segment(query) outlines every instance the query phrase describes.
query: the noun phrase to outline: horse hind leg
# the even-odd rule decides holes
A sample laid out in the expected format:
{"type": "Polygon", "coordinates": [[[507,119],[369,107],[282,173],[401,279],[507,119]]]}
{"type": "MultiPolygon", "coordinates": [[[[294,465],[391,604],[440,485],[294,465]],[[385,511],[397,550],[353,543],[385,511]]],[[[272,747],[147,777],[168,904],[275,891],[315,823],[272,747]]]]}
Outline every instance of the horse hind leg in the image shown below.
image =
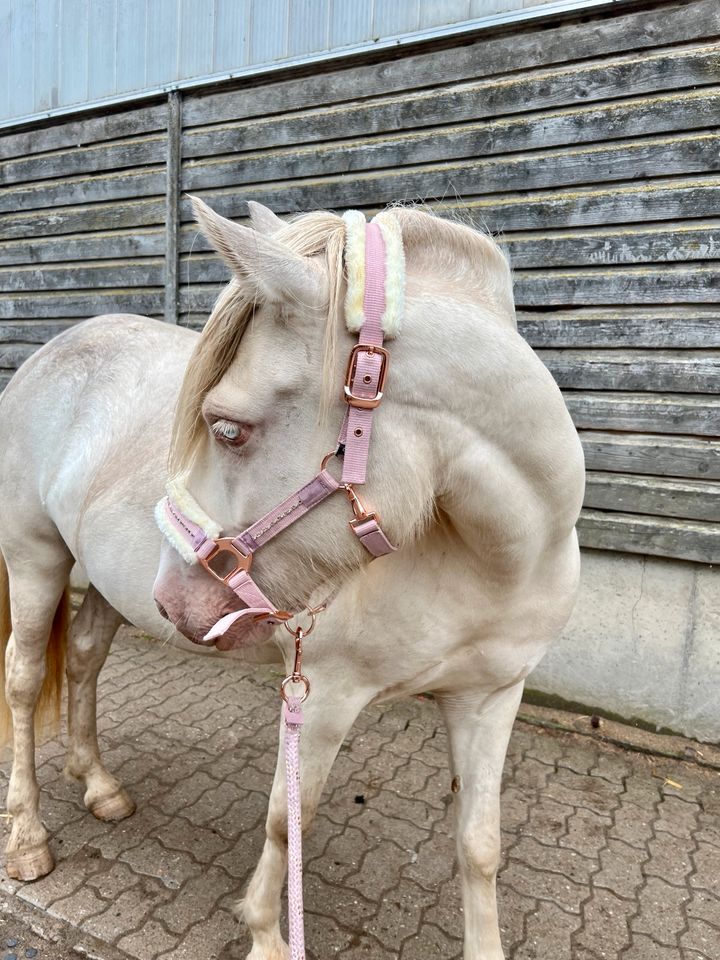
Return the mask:
{"type": "Polygon", "coordinates": [[[107,771],[102,762],[98,745],[96,712],[98,676],[107,656],[112,640],[121,621],[120,616],[91,584],[68,634],[67,665],[68,695],[68,751],[64,772],[85,784],[84,804],[96,818],[105,821],[123,820],[134,812],[135,805],[120,783],[107,771]]]}
{"type": "Polygon", "coordinates": [[[54,717],[59,716],[59,705],[62,686],[62,653],[66,626],[67,582],[73,559],[62,542],[42,540],[35,545],[21,544],[18,552],[8,551],[8,567],[0,563],[0,592],[6,595],[9,586],[9,617],[3,618],[12,623],[5,653],[5,687],[6,703],[11,715],[14,753],[6,807],[12,821],[11,833],[6,849],[6,867],[9,877],[26,881],[44,876],[53,869],[54,861],[47,841],[48,835],[39,815],[39,789],[35,766],[35,726],[49,706],[54,717]]]}

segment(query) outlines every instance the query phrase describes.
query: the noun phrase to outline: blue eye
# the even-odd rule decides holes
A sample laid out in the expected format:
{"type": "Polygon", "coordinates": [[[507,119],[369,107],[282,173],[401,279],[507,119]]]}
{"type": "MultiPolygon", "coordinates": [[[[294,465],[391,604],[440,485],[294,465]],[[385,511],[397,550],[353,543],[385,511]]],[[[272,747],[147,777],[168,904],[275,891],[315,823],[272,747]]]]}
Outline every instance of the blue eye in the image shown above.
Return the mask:
{"type": "Polygon", "coordinates": [[[251,430],[248,425],[225,419],[218,419],[213,422],[210,427],[213,437],[219,442],[227,445],[236,446],[241,446],[245,444],[249,438],[251,430]]]}

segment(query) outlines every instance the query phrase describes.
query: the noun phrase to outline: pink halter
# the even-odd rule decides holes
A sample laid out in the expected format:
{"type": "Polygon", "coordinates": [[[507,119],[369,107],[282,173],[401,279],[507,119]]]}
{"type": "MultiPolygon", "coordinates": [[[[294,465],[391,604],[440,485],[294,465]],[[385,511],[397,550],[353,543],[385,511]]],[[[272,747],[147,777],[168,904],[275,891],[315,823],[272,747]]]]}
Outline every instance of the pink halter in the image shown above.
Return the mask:
{"type": "Polygon", "coordinates": [[[355,515],[349,522],[352,532],[374,559],[396,550],[381,529],[378,516],[366,509],[353,487],[365,483],[374,412],[381,402],[389,365],[389,355],[384,348],[383,319],[386,313],[386,244],[381,227],[375,221],[365,225],[364,235],[364,287],[362,291],[362,320],[357,343],[350,353],[344,390],[347,407],[340,432],[337,451],[325,458],[320,471],[312,480],[235,537],[213,537],[201,526],[189,519],[169,495],[158,504],[158,522],[166,534],[173,532],[180,537],[210,574],[232,590],[246,606],[221,618],[202,639],[209,646],[239,620],[249,618],[271,624],[280,624],[296,614],[278,609],[260,589],[250,574],[253,555],[259,548],[341,488],[345,491],[355,515]],[[332,456],[342,457],[343,467],[340,482],[324,468],[332,456]],[[228,562],[234,565],[228,572],[228,562]]]}

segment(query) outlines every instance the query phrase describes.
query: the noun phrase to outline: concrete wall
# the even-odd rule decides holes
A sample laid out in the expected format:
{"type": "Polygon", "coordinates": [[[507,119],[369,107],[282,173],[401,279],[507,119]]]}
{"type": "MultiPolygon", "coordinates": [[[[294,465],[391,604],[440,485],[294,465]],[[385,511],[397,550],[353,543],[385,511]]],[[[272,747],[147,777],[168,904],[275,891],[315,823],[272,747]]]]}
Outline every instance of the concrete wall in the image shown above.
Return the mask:
{"type": "Polygon", "coordinates": [[[589,550],[584,551],[581,593],[574,613],[563,635],[529,679],[527,688],[629,719],[635,719],[705,741],[720,741],[720,568],[681,561],[589,550]]]}

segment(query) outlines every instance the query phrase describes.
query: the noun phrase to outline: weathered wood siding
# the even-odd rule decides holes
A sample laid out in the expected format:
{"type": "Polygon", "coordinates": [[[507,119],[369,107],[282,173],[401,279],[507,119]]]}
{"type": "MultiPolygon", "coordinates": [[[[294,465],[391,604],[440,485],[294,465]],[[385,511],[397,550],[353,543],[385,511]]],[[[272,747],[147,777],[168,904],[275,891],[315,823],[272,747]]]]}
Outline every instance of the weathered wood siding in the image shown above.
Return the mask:
{"type": "Polygon", "coordinates": [[[128,312],[163,317],[164,279],[166,169],[168,106],[164,103],[106,116],[75,120],[58,125],[7,134],[0,138],[0,389],[8,380],[14,368],[42,343],[72,323],[99,313],[128,312]]]}
{"type": "Polygon", "coordinates": [[[197,193],[227,216],[243,218],[247,199],[261,200],[281,215],[316,207],[377,209],[397,199],[421,200],[498,233],[513,259],[519,327],[561,385],[585,447],[589,476],[580,536],[585,546],[713,562],[720,560],[720,132],[720,7],[715,0],[690,0],[498,35],[375,63],[363,63],[250,87],[216,88],[186,96],[178,103],[12,135],[0,143],[3,158],[0,257],[2,364],[9,370],[56,329],[86,314],[121,309],[173,316],[178,303],[180,322],[201,326],[226,276],[191,224],[187,192],[197,193]],[[167,173],[172,187],[165,227],[167,173]]]}

